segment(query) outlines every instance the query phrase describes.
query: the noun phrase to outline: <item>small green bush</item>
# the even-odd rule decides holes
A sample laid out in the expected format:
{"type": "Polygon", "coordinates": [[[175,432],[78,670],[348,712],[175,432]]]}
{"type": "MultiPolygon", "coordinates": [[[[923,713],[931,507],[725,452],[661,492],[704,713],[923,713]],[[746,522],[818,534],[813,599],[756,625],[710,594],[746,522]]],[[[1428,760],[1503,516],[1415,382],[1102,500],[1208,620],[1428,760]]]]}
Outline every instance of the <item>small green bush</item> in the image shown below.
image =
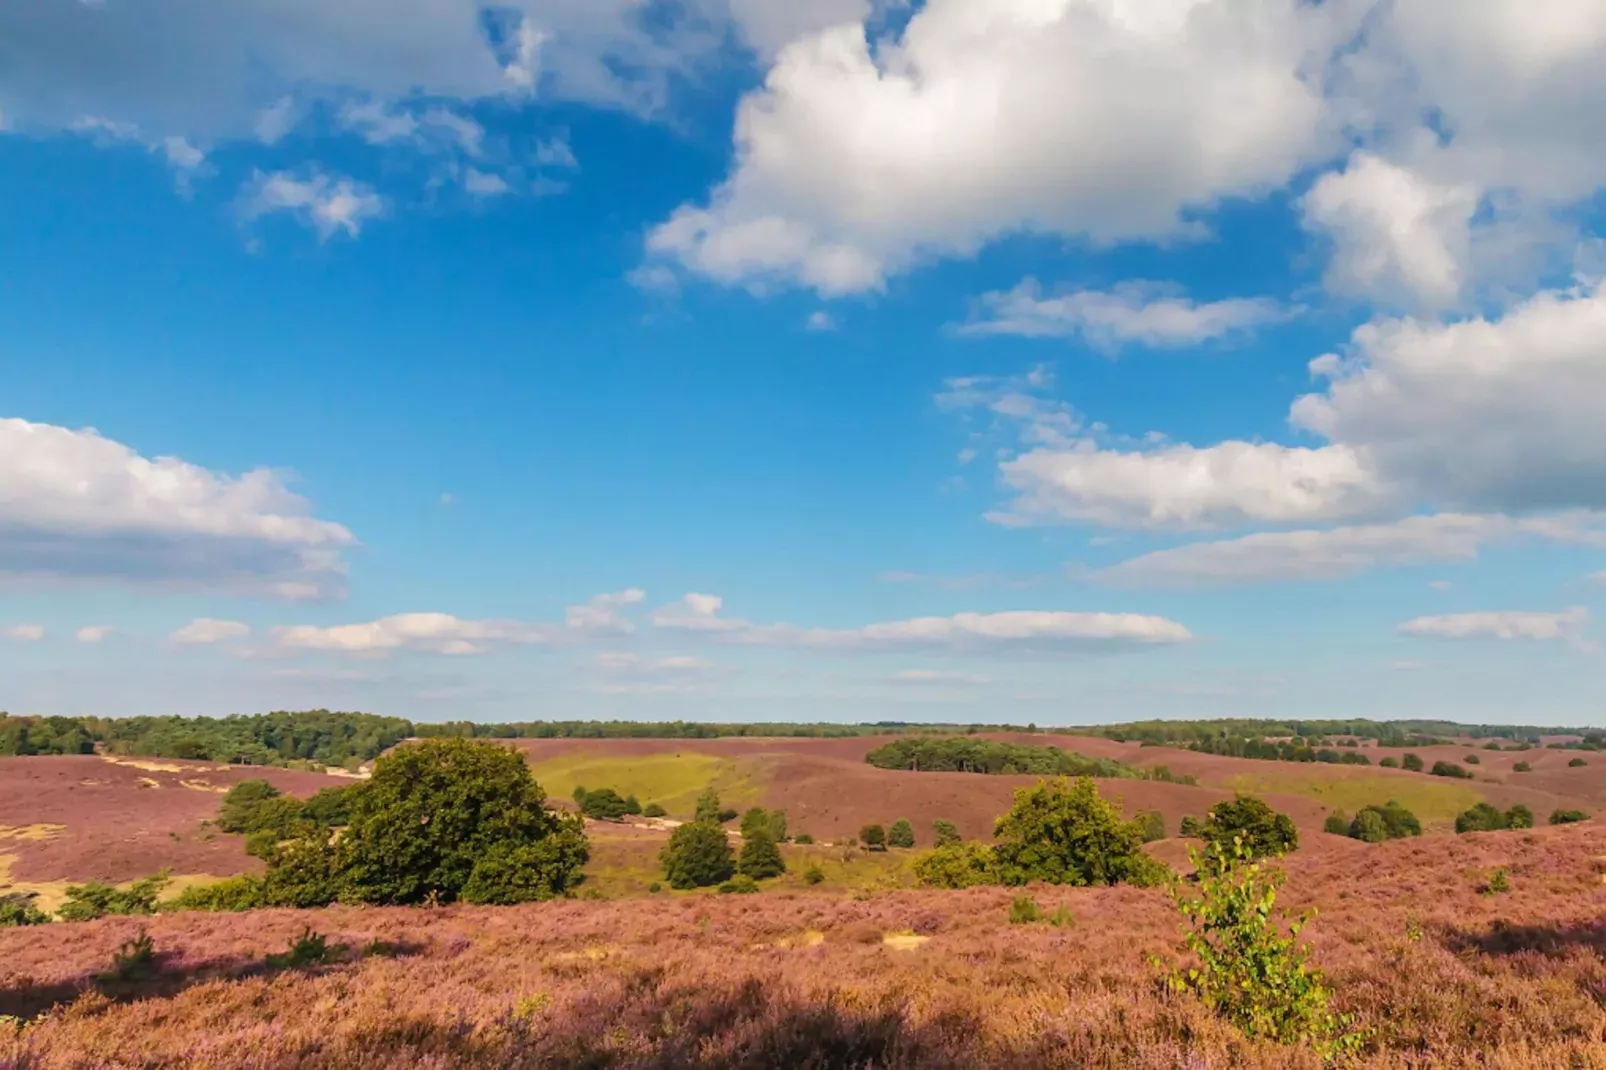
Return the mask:
{"type": "Polygon", "coordinates": [[[1144,810],[1138,812],[1134,819],[1142,832],[1143,842],[1148,843],[1165,839],[1167,835],[1163,816],[1158,810],[1144,810]]]}
{"type": "Polygon", "coordinates": [[[957,827],[952,821],[938,819],[933,821],[933,846],[942,847],[962,843],[962,837],[957,827]]]}
{"type": "Polygon", "coordinates": [[[1298,831],[1290,816],[1274,810],[1262,800],[1254,796],[1238,795],[1233,800],[1216,805],[1209,813],[1201,830],[1202,838],[1220,853],[1238,840],[1253,857],[1277,856],[1298,848],[1298,831]]]}
{"type": "Polygon", "coordinates": [[[1353,820],[1348,833],[1351,838],[1373,844],[1385,842],[1389,838],[1387,827],[1382,817],[1374,808],[1368,807],[1359,812],[1353,820]]]}
{"type": "Polygon", "coordinates": [[[742,816],[739,828],[740,834],[745,840],[761,833],[767,835],[771,834],[770,817],[767,811],[759,807],[752,807],[742,816]]]}
{"type": "Polygon", "coordinates": [[[811,865],[803,872],[803,879],[807,885],[817,885],[821,883],[826,879],[824,871],[817,865],[811,865]]]}
{"type": "Polygon", "coordinates": [[[28,926],[46,924],[50,922],[49,915],[38,909],[33,902],[34,896],[27,894],[0,895],[0,928],[28,926]]]}
{"type": "Polygon", "coordinates": [[[912,824],[906,818],[895,821],[888,832],[887,842],[889,846],[900,848],[913,848],[915,844],[915,838],[912,824]]]}
{"type": "Polygon", "coordinates": [[[1580,822],[1588,820],[1588,814],[1582,811],[1574,809],[1555,809],[1550,816],[1549,821],[1550,825],[1560,825],[1580,822]]]}
{"type": "Polygon", "coordinates": [[[595,820],[619,820],[631,812],[629,803],[613,789],[606,788],[593,791],[577,789],[577,801],[582,812],[586,816],[595,820]]]}
{"type": "Polygon", "coordinates": [[[155,875],[134,882],[124,889],[100,882],[88,882],[82,885],[69,886],[66,891],[66,900],[57,913],[61,920],[69,922],[86,921],[113,915],[150,915],[155,913],[157,899],[170,880],[167,869],[155,875]]]}
{"type": "Polygon", "coordinates": [[[1400,767],[1400,763],[1398,759],[1391,756],[1383,758],[1380,762],[1380,767],[1385,768],[1396,769],[1400,767]]]}
{"type": "Polygon", "coordinates": [[[1035,900],[1029,896],[1019,896],[1012,899],[1008,918],[1009,924],[1032,924],[1043,920],[1043,916],[1035,900]]]}
{"type": "Polygon", "coordinates": [[[1431,770],[1431,775],[1459,779],[1472,779],[1474,775],[1459,764],[1447,761],[1436,761],[1431,770]]]}
{"type": "Polygon", "coordinates": [[[1532,771],[1532,766],[1529,762],[1523,761],[1519,761],[1514,764],[1513,771],[1517,773],[1526,773],[1532,771]]]}
{"type": "Polygon", "coordinates": [[[728,881],[721,883],[716,890],[720,894],[755,894],[760,890],[758,885],[754,879],[744,874],[739,874],[728,881]]]}
{"type": "Polygon", "coordinates": [[[282,797],[282,793],[267,780],[246,780],[237,784],[226,793],[221,803],[217,823],[224,832],[238,834],[253,831],[260,826],[257,821],[257,811],[265,802],[282,797]]]}
{"type": "Polygon", "coordinates": [[[880,824],[871,824],[862,827],[859,834],[859,839],[868,851],[883,851],[887,849],[887,837],[885,829],[880,824]]]}
{"type": "Polygon", "coordinates": [[[739,815],[738,810],[726,808],[718,811],[717,820],[718,824],[724,824],[736,819],[739,815]]]}
{"type": "Polygon", "coordinates": [[[1491,874],[1484,888],[1484,894],[1491,896],[1508,892],[1510,888],[1509,878],[1505,867],[1497,867],[1491,874]]]}
{"type": "Polygon", "coordinates": [[[649,818],[663,818],[667,816],[667,810],[659,804],[655,802],[646,804],[642,812],[643,816],[649,818]]]}
{"type": "Polygon", "coordinates": [[[1526,806],[1520,803],[1512,806],[1505,814],[1507,828],[1514,829],[1530,829],[1534,827],[1535,821],[1532,811],[1526,806]]]}
{"type": "Polygon", "coordinates": [[[805,833],[800,833],[795,837],[793,842],[799,845],[812,845],[815,841],[811,834],[805,833]]]}
{"type": "Polygon", "coordinates": [[[270,969],[296,969],[324,963],[329,959],[331,952],[324,935],[316,932],[309,926],[304,926],[303,931],[285,952],[267,955],[266,962],[270,969]]]}
{"type": "Polygon", "coordinates": [[[1203,824],[1195,817],[1188,815],[1182,818],[1179,825],[1179,836],[1183,838],[1195,839],[1202,838],[1203,832],[1203,824]]]}
{"type": "Polygon", "coordinates": [[[661,893],[662,889],[661,882],[653,881],[648,886],[648,892],[655,895],[661,893]]]}
{"type": "Polygon", "coordinates": [[[1416,772],[1421,772],[1424,768],[1424,763],[1421,757],[1413,753],[1407,753],[1402,758],[1401,763],[1404,770],[1416,772]]]}
{"type": "Polygon", "coordinates": [[[1481,758],[1475,754],[1469,754],[1464,757],[1464,762],[1467,764],[1476,765],[1481,764],[1481,758]]]}
{"type": "Polygon", "coordinates": [[[975,842],[965,842],[945,845],[924,853],[915,860],[913,868],[917,879],[925,886],[947,889],[958,889],[999,883],[993,851],[989,845],[975,842]]]}
{"type": "Polygon", "coordinates": [[[156,974],[159,968],[153,941],[143,926],[136,936],[122,943],[114,954],[111,975],[118,981],[139,981],[148,980],[156,974]]]}
{"type": "Polygon", "coordinates": [[[263,879],[249,874],[229,878],[212,883],[185,888],[173,903],[173,909],[185,911],[236,912],[267,906],[263,879]]]}
{"type": "Polygon", "coordinates": [[[1341,811],[1335,811],[1324,820],[1324,832],[1332,835],[1346,836],[1350,835],[1351,819],[1341,811]]]}
{"type": "Polygon", "coordinates": [[[1568,766],[1570,768],[1575,768],[1584,767],[1588,764],[1586,760],[1580,757],[1575,757],[1569,761],[1568,766]]]}
{"type": "Polygon", "coordinates": [[[1507,827],[1505,815],[1495,807],[1487,802],[1480,802],[1456,817],[1455,828],[1457,833],[1463,833],[1500,830],[1507,827]]]}

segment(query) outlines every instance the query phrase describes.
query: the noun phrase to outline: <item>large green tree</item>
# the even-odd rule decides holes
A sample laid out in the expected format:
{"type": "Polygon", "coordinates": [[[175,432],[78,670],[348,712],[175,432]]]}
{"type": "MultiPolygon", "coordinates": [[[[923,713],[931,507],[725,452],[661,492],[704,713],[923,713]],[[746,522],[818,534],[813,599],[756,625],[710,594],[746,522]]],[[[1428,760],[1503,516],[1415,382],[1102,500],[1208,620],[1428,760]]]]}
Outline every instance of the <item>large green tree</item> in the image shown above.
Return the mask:
{"type": "Polygon", "coordinates": [[[716,885],[729,879],[735,872],[734,858],[726,833],[719,825],[704,820],[678,826],[659,855],[670,886],[681,890],[716,885]]]}
{"type": "MultiPolygon", "coordinates": [[[[352,897],[366,902],[406,904],[433,897],[446,902],[460,898],[481,864],[506,872],[512,858],[541,863],[541,878],[526,889],[529,899],[560,895],[574,885],[588,854],[579,819],[545,810],[545,795],[520,754],[500,744],[442,738],[405,746],[377,762],[371,779],[348,799],[348,827],[337,843],[343,888],[352,897]]],[[[482,875],[480,888],[490,880],[482,875]]]]}
{"type": "Polygon", "coordinates": [[[1290,817],[1273,809],[1262,800],[1254,796],[1238,795],[1232,800],[1218,804],[1212,808],[1201,828],[1201,836],[1219,857],[1228,857],[1235,839],[1241,842],[1251,858],[1282,855],[1298,848],[1298,831],[1290,817]]]}
{"type": "Polygon", "coordinates": [[[1060,779],[1015,791],[1013,808],[995,824],[994,866],[1000,883],[1016,886],[1034,881],[1075,885],[1112,884],[1125,881],[1147,884],[1157,879],[1159,864],[1143,853],[1143,830],[1138,823],[1125,821],[1117,805],[1101,797],[1092,779],[1084,777],[1071,781],[1060,779]]]}

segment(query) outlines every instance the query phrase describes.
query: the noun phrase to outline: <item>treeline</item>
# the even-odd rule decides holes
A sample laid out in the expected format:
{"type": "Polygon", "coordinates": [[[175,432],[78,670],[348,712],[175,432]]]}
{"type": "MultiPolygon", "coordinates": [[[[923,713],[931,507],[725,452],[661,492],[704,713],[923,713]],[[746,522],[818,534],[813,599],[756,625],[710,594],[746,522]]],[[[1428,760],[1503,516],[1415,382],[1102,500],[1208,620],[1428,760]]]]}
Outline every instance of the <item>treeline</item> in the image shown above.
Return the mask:
{"type": "Polygon", "coordinates": [[[1187,749],[1197,752],[1253,759],[1336,764],[1371,765],[1370,759],[1353,744],[1338,743],[1336,749],[1319,740],[1314,744],[1303,736],[1288,740],[1257,738],[1225,737],[1198,739],[1189,744],[1187,749]]]}
{"type": "Polygon", "coordinates": [[[1247,739],[1294,738],[1328,740],[1336,736],[1375,740],[1380,747],[1425,746],[1467,737],[1504,739],[1538,744],[1542,736],[1579,734],[1576,728],[1511,725],[1476,725],[1436,720],[1375,721],[1366,719],[1344,720],[1263,720],[1238,718],[1189,721],[1143,721],[1078,730],[1122,741],[1185,745],[1209,739],[1247,739]]]}
{"type": "Polygon", "coordinates": [[[1141,769],[1112,759],[1091,758],[1055,747],[1022,745],[957,736],[911,737],[890,742],[869,752],[865,760],[878,768],[932,772],[962,772],[998,775],[1033,775],[1162,780],[1191,784],[1193,778],[1175,776],[1163,767],[1141,769]]]}
{"type": "Polygon", "coordinates": [[[315,710],[231,716],[222,718],[162,716],[121,719],[49,717],[10,717],[0,713],[0,755],[83,754],[99,750],[117,755],[209,761],[243,765],[310,765],[356,767],[412,735],[415,727],[407,720],[369,714],[315,710]]]}
{"type": "Polygon", "coordinates": [[[716,724],[691,722],[553,721],[490,724],[462,721],[415,725],[415,734],[422,738],[538,739],[706,739],[740,737],[773,738],[843,738],[906,733],[947,733],[959,730],[1005,731],[1002,727],[958,726],[927,726],[888,722],[875,724],[753,723],[716,724]]]}

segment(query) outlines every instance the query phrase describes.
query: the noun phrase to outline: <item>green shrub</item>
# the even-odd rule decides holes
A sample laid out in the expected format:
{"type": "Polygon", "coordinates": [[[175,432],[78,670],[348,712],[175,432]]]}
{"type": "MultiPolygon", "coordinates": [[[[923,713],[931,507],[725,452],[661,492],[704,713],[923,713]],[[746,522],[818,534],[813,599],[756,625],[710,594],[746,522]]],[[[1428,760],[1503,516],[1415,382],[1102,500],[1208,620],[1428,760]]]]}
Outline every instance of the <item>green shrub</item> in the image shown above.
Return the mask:
{"type": "Polygon", "coordinates": [[[885,829],[880,824],[871,824],[862,827],[859,834],[859,839],[868,851],[883,851],[887,849],[887,839],[885,829]]]}
{"type": "Polygon", "coordinates": [[[33,902],[34,896],[30,894],[9,894],[0,896],[0,928],[28,926],[50,923],[49,915],[38,909],[33,902]]]}
{"type": "Polygon", "coordinates": [[[724,820],[718,794],[710,788],[701,793],[698,798],[695,807],[694,822],[720,823],[724,820]]]}
{"type": "Polygon", "coordinates": [[[1369,806],[1362,809],[1351,824],[1349,835],[1364,842],[1377,843],[1386,840],[1418,836],[1422,834],[1421,824],[1413,813],[1393,799],[1383,806],[1369,806]]]}
{"type": "Polygon", "coordinates": [[[912,824],[906,819],[899,819],[893,823],[888,833],[888,845],[892,847],[905,848],[913,848],[915,844],[915,838],[912,824]]]}
{"type": "Polygon", "coordinates": [[[1351,819],[1341,811],[1335,811],[1324,820],[1324,833],[1343,836],[1350,836],[1351,819]]]}
{"type": "Polygon", "coordinates": [[[1481,764],[1481,758],[1475,754],[1468,754],[1463,759],[1466,764],[1476,765],[1481,764]]]}
{"type": "Polygon", "coordinates": [[[770,833],[772,838],[777,844],[786,842],[788,838],[788,819],[785,811],[781,809],[770,810],[770,833]]]}
{"type": "Polygon", "coordinates": [[[1423,771],[1424,767],[1423,759],[1419,756],[1413,753],[1406,753],[1401,760],[1402,768],[1408,771],[1419,772],[1423,771]]]}
{"type": "Polygon", "coordinates": [[[584,793],[576,796],[583,814],[595,820],[619,820],[631,812],[630,803],[613,789],[606,788],[593,791],[576,790],[584,793]]]}
{"type": "Polygon", "coordinates": [[[1505,867],[1497,867],[1491,874],[1484,888],[1484,894],[1490,896],[1507,893],[1510,889],[1509,878],[1505,867]]]}
{"type": "Polygon", "coordinates": [[[655,895],[661,893],[662,889],[661,882],[654,881],[648,884],[648,892],[655,895]]]}
{"type": "Polygon", "coordinates": [[[266,962],[270,969],[296,969],[324,963],[329,959],[331,952],[325,936],[312,930],[310,926],[304,926],[303,931],[285,952],[267,955],[266,962]]]}
{"type": "Polygon", "coordinates": [[[217,824],[224,832],[236,834],[246,833],[260,827],[255,820],[256,811],[263,803],[282,797],[282,793],[267,780],[246,780],[237,784],[226,793],[221,803],[217,824]]]}
{"type": "Polygon", "coordinates": [[[742,816],[739,828],[740,834],[744,839],[760,834],[770,835],[770,816],[767,811],[759,807],[752,807],[742,816]]]}
{"type": "Polygon", "coordinates": [[[962,837],[957,827],[952,821],[938,819],[933,821],[933,845],[938,848],[961,843],[962,837]]]}
{"type": "Polygon", "coordinates": [[[1019,896],[1012,899],[1008,919],[1009,924],[1032,924],[1043,920],[1043,916],[1035,900],[1029,896],[1019,896]]]}
{"type": "Polygon", "coordinates": [[[1203,837],[1203,825],[1195,816],[1187,815],[1181,819],[1179,826],[1179,836],[1183,838],[1195,839],[1203,837]]]}
{"type": "Polygon", "coordinates": [[[822,883],[825,879],[825,872],[817,865],[811,865],[803,872],[803,879],[807,885],[816,885],[822,883]]]}
{"type": "Polygon", "coordinates": [[[801,845],[812,845],[815,841],[811,834],[805,833],[799,833],[794,839],[795,843],[801,845]]]}
{"type": "Polygon", "coordinates": [[[1138,812],[1134,819],[1140,829],[1144,843],[1159,841],[1167,837],[1163,815],[1158,810],[1144,810],[1138,812]]]}
{"type": "Polygon", "coordinates": [[[351,793],[358,785],[323,788],[301,805],[300,819],[327,828],[345,827],[348,821],[348,807],[351,793]]]}
{"type": "Polygon", "coordinates": [[[1092,779],[1084,777],[1074,781],[1058,780],[1015,791],[1012,809],[996,821],[993,853],[1000,883],[1015,886],[1035,881],[1058,884],[1087,885],[1112,884],[1125,881],[1136,872],[1147,878],[1153,871],[1142,851],[1143,833],[1137,823],[1124,821],[1117,806],[1100,796],[1092,779]]]}
{"type": "Polygon", "coordinates": [[[1505,814],[1506,827],[1512,829],[1530,829],[1534,827],[1535,821],[1532,811],[1526,806],[1520,803],[1512,806],[1505,814]]]}
{"type": "Polygon", "coordinates": [[[969,842],[947,844],[924,853],[914,861],[914,873],[921,884],[935,888],[957,889],[998,883],[996,864],[992,848],[984,843],[969,842]]]}
{"type": "Polygon", "coordinates": [[[1446,761],[1436,761],[1431,770],[1431,775],[1459,779],[1473,779],[1473,774],[1457,763],[1446,761]]]}
{"type": "Polygon", "coordinates": [[[1298,848],[1298,831],[1290,816],[1274,810],[1261,799],[1246,795],[1238,795],[1233,800],[1218,804],[1211,809],[1201,830],[1202,838],[1220,854],[1237,839],[1255,858],[1285,854],[1298,848]]]}
{"type": "Polygon", "coordinates": [[[743,874],[739,874],[729,880],[719,884],[716,891],[720,894],[754,894],[760,890],[755,880],[750,876],[743,874]]]}
{"type": "Polygon", "coordinates": [[[1575,768],[1584,767],[1588,764],[1586,760],[1580,757],[1575,757],[1569,761],[1568,766],[1570,768],[1575,768]]]}
{"type": "Polygon", "coordinates": [[[158,972],[159,968],[153,941],[143,926],[136,936],[122,943],[114,954],[111,974],[116,980],[128,982],[148,980],[158,972]]]}
{"type": "Polygon", "coordinates": [[[520,888],[533,899],[560,895],[576,885],[589,852],[580,819],[545,810],[545,795],[520,752],[494,742],[444,737],[406,745],[377,761],[371,777],[349,794],[349,825],[337,843],[301,841],[301,861],[334,867],[337,895],[368,903],[402,904],[459,899],[472,878],[476,896],[503,903],[520,888]],[[519,864],[538,867],[537,875],[516,879],[510,871],[519,864]],[[330,858],[316,859],[321,847],[330,858]]]}
{"type": "Polygon", "coordinates": [[[212,883],[185,888],[171,905],[173,909],[185,911],[236,912],[259,908],[267,905],[263,879],[248,874],[229,878],[212,883]]]}
{"type": "Polygon", "coordinates": [[[1198,898],[1187,898],[1182,881],[1173,885],[1173,898],[1184,921],[1186,946],[1198,959],[1198,967],[1173,972],[1167,980],[1173,991],[1190,993],[1250,1037],[1291,1045],[1309,1045],[1326,1058],[1338,1058],[1357,1053],[1365,1037],[1349,1030],[1350,1020],[1329,1008],[1330,995],[1321,971],[1309,964],[1309,949],[1297,940],[1314,912],[1292,919],[1272,913],[1285,874],[1256,862],[1254,851],[1240,837],[1223,847],[1212,847],[1213,860],[1196,850],[1189,851],[1201,875],[1198,898]]]}
{"type": "Polygon", "coordinates": [[[663,818],[667,816],[667,810],[661,805],[657,803],[647,803],[642,812],[643,816],[649,818],[663,818]]]}
{"type": "Polygon", "coordinates": [[[738,864],[738,872],[756,881],[776,877],[785,872],[785,862],[767,828],[761,828],[744,841],[738,864]]]}
{"type": "Polygon", "coordinates": [[[1391,756],[1382,759],[1379,764],[1382,767],[1391,769],[1400,768],[1400,763],[1398,759],[1391,756]]]}
{"type": "Polygon", "coordinates": [[[1588,814],[1582,811],[1574,809],[1557,809],[1552,812],[1548,821],[1552,825],[1560,825],[1580,822],[1588,820],[1588,814]]]}
{"type": "Polygon", "coordinates": [[[168,871],[164,870],[156,875],[138,880],[123,889],[100,882],[88,882],[82,885],[69,886],[66,890],[66,900],[57,912],[61,920],[71,922],[92,920],[110,915],[150,915],[155,913],[157,900],[169,881],[168,871]]]}
{"type": "Polygon", "coordinates": [[[1060,928],[1069,927],[1074,924],[1074,916],[1068,907],[1062,904],[1045,918],[1052,927],[1060,928]]]}
{"type": "Polygon", "coordinates": [[[1350,837],[1367,843],[1381,843],[1389,838],[1387,826],[1379,811],[1369,806],[1358,813],[1352,823],[1348,833],[1350,837]]]}
{"type": "Polygon", "coordinates": [[[1532,766],[1529,762],[1523,761],[1519,761],[1514,764],[1513,771],[1517,773],[1526,773],[1532,771],[1532,766]]]}
{"type": "Polygon", "coordinates": [[[1462,833],[1499,830],[1507,827],[1506,816],[1495,807],[1487,802],[1480,802],[1456,817],[1455,827],[1457,833],[1462,833]]]}
{"type": "Polygon", "coordinates": [[[733,854],[725,831],[717,824],[699,821],[676,827],[660,856],[667,881],[671,887],[682,890],[717,885],[730,879],[735,870],[733,854]]]}

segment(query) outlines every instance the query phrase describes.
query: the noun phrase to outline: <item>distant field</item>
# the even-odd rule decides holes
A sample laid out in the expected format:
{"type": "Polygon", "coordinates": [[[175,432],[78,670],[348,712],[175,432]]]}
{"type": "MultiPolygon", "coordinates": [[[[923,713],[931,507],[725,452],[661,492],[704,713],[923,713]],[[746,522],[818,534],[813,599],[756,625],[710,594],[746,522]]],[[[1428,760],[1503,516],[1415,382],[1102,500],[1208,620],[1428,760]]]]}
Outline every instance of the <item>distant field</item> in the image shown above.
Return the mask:
{"type": "Polygon", "coordinates": [[[686,750],[644,754],[617,754],[581,749],[542,758],[531,757],[532,771],[551,799],[569,799],[578,785],[589,789],[612,788],[622,795],[635,795],[642,804],[659,803],[672,817],[688,820],[693,816],[697,796],[710,787],[717,790],[725,806],[739,809],[756,803],[762,792],[753,779],[753,770],[735,759],[686,750]]]}
{"type": "Polygon", "coordinates": [[[1483,793],[1458,781],[1423,776],[1393,775],[1367,772],[1364,768],[1314,769],[1303,764],[1259,762],[1268,769],[1242,773],[1229,778],[1226,786],[1243,793],[1300,795],[1318,800],[1331,809],[1351,814],[1368,805],[1381,805],[1392,799],[1413,811],[1426,827],[1436,825],[1453,827],[1454,817],[1485,798],[1483,793]]]}

